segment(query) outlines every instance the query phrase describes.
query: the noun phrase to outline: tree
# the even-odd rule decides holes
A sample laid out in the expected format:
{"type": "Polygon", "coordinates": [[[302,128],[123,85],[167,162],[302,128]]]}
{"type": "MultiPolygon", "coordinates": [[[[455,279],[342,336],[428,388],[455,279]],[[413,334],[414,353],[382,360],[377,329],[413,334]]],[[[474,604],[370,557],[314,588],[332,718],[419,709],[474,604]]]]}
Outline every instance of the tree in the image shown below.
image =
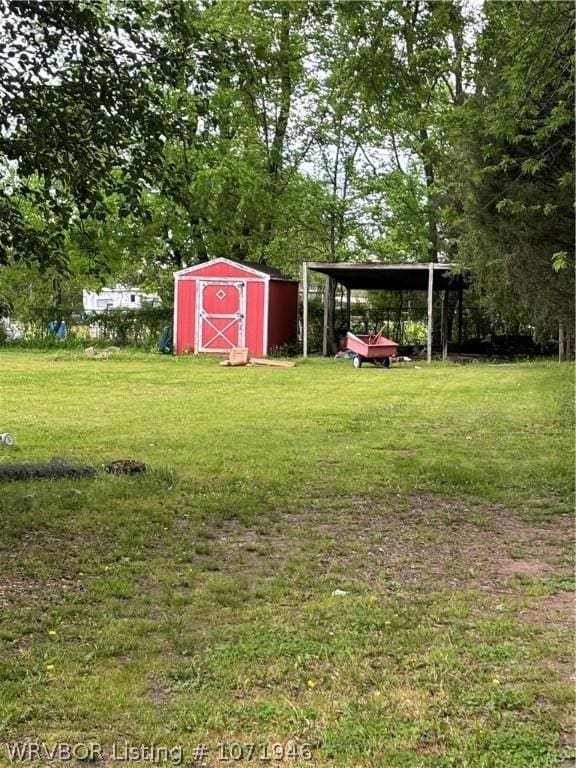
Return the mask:
{"type": "Polygon", "coordinates": [[[290,185],[301,183],[289,158],[292,123],[292,105],[302,77],[303,40],[302,29],[308,10],[308,3],[256,3],[245,1],[232,4],[222,3],[199,5],[166,3],[161,6],[165,18],[163,47],[174,52],[174,71],[168,100],[174,105],[174,117],[166,147],[166,164],[160,192],[186,210],[192,236],[186,256],[188,263],[220,255],[266,262],[276,236],[284,200],[291,196],[290,185]],[[202,66],[201,78],[198,70],[199,60],[202,66]]]}
{"type": "Polygon", "coordinates": [[[25,0],[0,0],[0,11],[4,18],[0,34],[0,168],[4,176],[13,168],[17,177],[0,185],[0,265],[10,258],[43,264],[65,263],[64,242],[68,227],[90,216],[105,219],[104,195],[116,192],[124,196],[126,210],[137,208],[142,187],[162,162],[161,128],[158,118],[159,93],[151,71],[145,67],[146,40],[141,19],[147,14],[147,5],[97,2],[29,2],[25,0]],[[29,228],[22,206],[23,201],[31,201],[43,215],[44,228],[29,228]]]}
{"type": "Polygon", "coordinates": [[[558,322],[563,326],[569,348],[573,350],[574,304],[574,231],[573,216],[574,158],[574,44],[573,39],[574,11],[571,3],[535,3],[487,4],[486,23],[478,42],[479,61],[476,71],[476,89],[463,115],[453,153],[460,155],[462,174],[458,180],[464,201],[462,257],[473,269],[484,307],[513,326],[532,325],[540,339],[558,338],[558,322]]]}
{"type": "Polygon", "coordinates": [[[382,148],[388,154],[391,178],[387,187],[407,194],[391,194],[388,207],[398,201],[404,209],[400,216],[405,220],[417,243],[421,242],[422,213],[425,217],[427,248],[424,254],[416,247],[408,257],[413,260],[437,261],[446,256],[448,249],[444,216],[445,188],[439,169],[446,153],[447,122],[452,111],[464,102],[463,69],[465,56],[464,33],[468,20],[456,0],[447,3],[429,2],[422,0],[402,0],[368,7],[346,3],[341,11],[355,43],[348,61],[349,71],[357,77],[362,99],[382,138],[382,148]],[[424,183],[424,189],[415,181],[408,182],[402,175],[407,171],[424,183]]]}
{"type": "MultiPolygon", "coordinates": [[[[172,270],[219,255],[266,263],[298,276],[302,260],[457,260],[474,269],[478,309],[508,328],[532,326],[541,338],[558,335],[558,320],[571,347],[572,306],[573,10],[567,3],[488,3],[478,20],[458,1],[394,0],[384,3],[350,3],[273,0],[71,0],[65,3],[0,0],[4,19],[0,37],[0,267],[24,262],[50,274],[54,302],[79,278],[86,286],[126,278],[168,294],[172,270]]],[[[332,317],[335,295],[328,297],[332,317]]]]}

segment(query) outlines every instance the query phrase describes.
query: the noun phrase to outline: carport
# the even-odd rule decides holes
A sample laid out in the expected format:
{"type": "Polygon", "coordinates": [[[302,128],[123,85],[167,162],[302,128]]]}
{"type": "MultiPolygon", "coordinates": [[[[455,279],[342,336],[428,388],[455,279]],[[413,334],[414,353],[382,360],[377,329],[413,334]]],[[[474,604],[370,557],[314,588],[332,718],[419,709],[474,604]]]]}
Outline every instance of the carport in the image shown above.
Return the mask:
{"type": "Polygon", "coordinates": [[[303,354],[305,358],[308,353],[308,298],[309,270],[325,275],[323,342],[323,355],[328,353],[328,298],[335,284],[340,284],[346,288],[348,325],[350,325],[350,299],[352,290],[413,291],[427,291],[427,361],[431,362],[432,358],[434,293],[441,293],[441,338],[442,358],[446,360],[448,353],[448,299],[450,291],[458,291],[458,343],[462,345],[463,291],[467,284],[466,277],[459,265],[444,263],[391,263],[369,262],[364,263],[342,262],[304,262],[302,278],[303,302],[303,354]]]}

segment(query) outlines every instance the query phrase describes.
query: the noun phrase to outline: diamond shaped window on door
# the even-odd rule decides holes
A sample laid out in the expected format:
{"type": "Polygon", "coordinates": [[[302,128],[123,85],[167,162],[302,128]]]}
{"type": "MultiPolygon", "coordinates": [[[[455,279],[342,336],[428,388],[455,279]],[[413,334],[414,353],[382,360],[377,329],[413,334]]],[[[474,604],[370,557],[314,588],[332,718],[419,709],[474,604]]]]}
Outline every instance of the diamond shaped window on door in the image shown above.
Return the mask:
{"type": "Polygon", "coordinates": [[[215,295],[220,301],[224,299],[226,296],[226,292],[223,290],[221,289],[217,291],[215,295]]]}

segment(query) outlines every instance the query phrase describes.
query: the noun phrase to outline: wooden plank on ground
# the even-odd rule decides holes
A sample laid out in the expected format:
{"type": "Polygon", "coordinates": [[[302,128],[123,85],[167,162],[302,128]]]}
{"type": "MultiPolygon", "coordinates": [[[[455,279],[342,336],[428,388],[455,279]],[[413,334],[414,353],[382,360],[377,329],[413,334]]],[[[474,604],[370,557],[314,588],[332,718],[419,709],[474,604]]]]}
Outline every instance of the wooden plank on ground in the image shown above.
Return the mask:
{"type": "Polygon", "coordinates": [[[295,363],[290,361],[286,361],[273,359],[259,358],[250,358],[250,364],[257,366],[282,367],[280,368],[292,368],[297,367],[295,363]]]}

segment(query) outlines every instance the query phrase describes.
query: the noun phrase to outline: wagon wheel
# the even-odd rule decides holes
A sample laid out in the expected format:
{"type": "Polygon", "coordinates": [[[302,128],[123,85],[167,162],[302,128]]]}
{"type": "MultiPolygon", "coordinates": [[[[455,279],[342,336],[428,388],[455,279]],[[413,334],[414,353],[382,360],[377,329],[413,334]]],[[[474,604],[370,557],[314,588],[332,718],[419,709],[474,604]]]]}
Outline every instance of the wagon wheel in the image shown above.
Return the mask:
{"type": "Polygon", "coordinates": [[[362,358],[360,355],[356,354],[353,359],[353,364],[354,368],[361,368],[362,364],[362,358]]]}
{"type": "Polygon", "coordinates": [[[387,357],[383,359],[382,366],[385,368],[390,368],[391,363],[390,358],[391,357],[387,357]]]}

